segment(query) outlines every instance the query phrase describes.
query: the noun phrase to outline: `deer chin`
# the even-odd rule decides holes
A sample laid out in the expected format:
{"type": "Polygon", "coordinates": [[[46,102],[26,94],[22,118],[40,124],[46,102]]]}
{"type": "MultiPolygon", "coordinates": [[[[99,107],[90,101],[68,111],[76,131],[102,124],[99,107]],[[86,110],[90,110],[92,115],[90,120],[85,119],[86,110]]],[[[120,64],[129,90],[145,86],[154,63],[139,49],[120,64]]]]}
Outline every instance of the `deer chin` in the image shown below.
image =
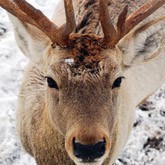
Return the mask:
{"type": "Polygon", "coordinates": [[[104,161],[105,157],[104,159],[105,156],[97,160],[89,162],[87,161],[82,161],[81,159],[77,159],[77,158],[74,160],[73,160],[76,165],[102,165],[104,161]]]}

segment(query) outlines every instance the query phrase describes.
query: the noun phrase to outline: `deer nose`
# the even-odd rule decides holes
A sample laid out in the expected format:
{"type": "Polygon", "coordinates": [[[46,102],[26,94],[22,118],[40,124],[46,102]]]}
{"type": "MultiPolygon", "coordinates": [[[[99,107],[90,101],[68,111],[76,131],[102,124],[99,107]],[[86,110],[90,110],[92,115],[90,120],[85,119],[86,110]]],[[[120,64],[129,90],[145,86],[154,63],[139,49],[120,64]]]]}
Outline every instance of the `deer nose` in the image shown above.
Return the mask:
{"type": "Polygon", "coordinates": [[[103,156],[105,152],[105,144],[106,144],[105,140],[97,142],[96,144],[85,145],[78,142],[75,142],[75,138],[73,141],[73,147],[74,155],[78,158],[82,159],[83,162],[90,162],[94,161],[94,160],[99,158],[103,156]]]}

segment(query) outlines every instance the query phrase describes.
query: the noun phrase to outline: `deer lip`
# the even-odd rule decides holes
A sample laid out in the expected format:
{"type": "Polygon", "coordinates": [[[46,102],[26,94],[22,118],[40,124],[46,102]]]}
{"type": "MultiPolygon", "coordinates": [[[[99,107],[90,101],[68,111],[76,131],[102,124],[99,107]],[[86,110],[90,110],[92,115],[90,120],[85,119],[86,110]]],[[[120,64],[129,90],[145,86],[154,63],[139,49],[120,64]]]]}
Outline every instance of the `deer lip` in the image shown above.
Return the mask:
{"type": "Polygon", "coordinates": [[[84,160],[80,160],[82,161],[77,161],[77,164],[80,165],[98,165],[102,164],[102,161],[96,160],[90,161],[84,160]]]}

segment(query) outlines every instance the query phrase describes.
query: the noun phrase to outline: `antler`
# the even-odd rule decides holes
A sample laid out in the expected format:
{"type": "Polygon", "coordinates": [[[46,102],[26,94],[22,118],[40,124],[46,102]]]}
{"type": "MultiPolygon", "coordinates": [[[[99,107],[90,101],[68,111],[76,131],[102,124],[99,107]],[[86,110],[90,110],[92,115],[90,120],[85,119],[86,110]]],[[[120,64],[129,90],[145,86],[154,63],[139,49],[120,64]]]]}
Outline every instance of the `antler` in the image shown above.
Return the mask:
{"type": "Polygon", "coordinates": [[[165,3],[165,0],[150,0],[142,6],[137,10],[128,16],[128,18],[126,18],[128,7],[126,6],[123,10],[119,16],[117,24],[117,29],[116,31],[110,19],[110,16],[108,10],[108,0],[100,0],[99,10],[100,12],[100,19],[104,35],[103,45],[106,47],[110,47],[111,48],[115,46],[121,38],[122,38],[127,34],[137,25],[143,20],[153,13],[156,10],[160,7],[165,3]]]}
{"type": "Polygon", "coordinates": [[[100,0],[99,8],[100,14],[100,19],[104,35],[104,39],[103,43],[106,45],[108,45],[110,40],[111,41],[114,40],[112,39],[116,37],[116,33],[117,33],[114,26],[113,25],[110,18],[109,11],[107,5],[108,7],[109,0],[100,0]]]}
{"type": "MultiPolygon", "coordinates": [[[[73,32],[76,26],[72,0],[64,0],[66,19],[66,23],[62,26],[60,28],[52,22],[39,10],[38,10],[31,5],[27,2],[23,0],[0,0],[0,6],[1,6],[9,12],[20,19],[22,21],[30,24],[38,28],[49,37],[53,44],[56,44],[62,46],[66,46],[70,33],[73,32]]],[[[100,15],[100,19],[104,35],[103,44],[105,47],[109,47],[111,48],[115,46],[121,38],[122,38],[131,30],[144,19],[154,12],[156,10],[165,3],[165,0],[150,0],[137,10],[129,16],[126,19],[128,9],[127,5],[118,17],[117,28],[115,28],[111,21],[108,8],[109,0],[100,0],[99,9],[100,15]]]]}
{"type": "Polygon", "coordinates": [[[72,2],[72,0],[64,0],[66,17],[66,24],[60,27],[60,28],[52,22],[39,10],[38,10],[31,5],[27,2],[23,0],[12,0],[14,1],[8,0],[0,0],[0,6],[7,10],[9,12],[13,15],[17,17],[22,21],[30,24],[38,28],[49,37],[53,44],[56,44],[62,46],[66,46],[67,39],[69,38],[69,34],[75,29],[75,23],[74,12],[72,2]]]}

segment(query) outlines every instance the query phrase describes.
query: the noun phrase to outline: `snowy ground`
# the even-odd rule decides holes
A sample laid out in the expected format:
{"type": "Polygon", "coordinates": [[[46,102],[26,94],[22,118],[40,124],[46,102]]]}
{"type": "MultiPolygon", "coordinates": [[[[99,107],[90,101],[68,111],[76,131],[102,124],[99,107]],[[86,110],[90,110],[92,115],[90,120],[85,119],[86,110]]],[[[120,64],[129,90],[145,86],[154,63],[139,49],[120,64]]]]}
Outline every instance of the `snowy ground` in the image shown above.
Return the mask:
{"type": "MultiPolygon", "coordinates": [[[[15,127],[15,114],[17,98],[18,90],[21,81],[22,75],[24,68],[28,61],[21,53],[15,45],[12,27],[9,21],[5,12],[0,7],[0,165],[35,165],[35,161],[28,155],[21,150],[20,144],[17,137],[15,127]]],[[[118,165],[165,165],[165,85],[148,99],[147,103],[140,108],[136,108],[136,119],[132,133],[128,142],[125,149],[116,163],[118,165]]],[[[50,17],[54,7],[57,0],[48,0],[50,1],[42,0],[30,0],[32,4],[39,8],[50,17]]]]}

